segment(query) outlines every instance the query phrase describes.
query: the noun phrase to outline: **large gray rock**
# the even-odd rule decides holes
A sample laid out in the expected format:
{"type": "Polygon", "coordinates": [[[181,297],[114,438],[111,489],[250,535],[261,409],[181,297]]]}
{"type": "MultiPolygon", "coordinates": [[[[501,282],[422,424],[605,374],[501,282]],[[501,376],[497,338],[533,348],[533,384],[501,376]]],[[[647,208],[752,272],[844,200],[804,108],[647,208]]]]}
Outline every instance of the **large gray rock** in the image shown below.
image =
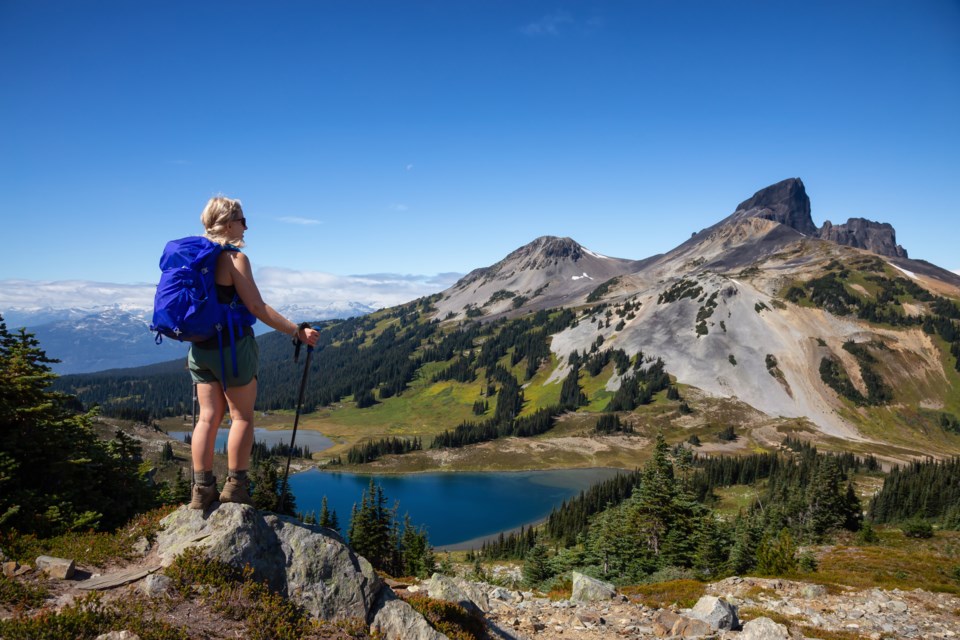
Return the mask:
{"type": "Polygon", "coordinates": [[[65,559],[49,556],[39,556],[36,560],[36,564],[37,568],[43,571],[50,577],[63,580],[72,578],[75,572],[75,562],[71,559],[65,559]]]}
{"type": "Polygon", "coordinates": [[[383,589],[370,628],[371,633],[379,633],[384,640],[448,640],[448,637],[432,628],[421,614],[416,611],[407,603],[396,597],[390,589],[383,589]]]}
{"type": "Polygon", "coordinates": [[[183,507],[160,522],[164,529],[157,535],[157,551],[163,565],[167,566],[188,547],[202,548],[206,556],[236,567],[249,564],[253,570],[255,579],[265,581],[276,591],[302,605],[310,614],[323,619],[361,618],[369,621],[382,584],[369,562],[353,553],[336,533],[323,527],[306,525],[292,518],[261,512],[247,505],[226,503],[208,512],[183,507]]]}
{"type": "Polygon", "coordinates": [[[446,576],[435,572],[426,584],[428,595],[432,598],[456,603],[469,611],[480,614],[490,610],[490,604],[487,594],[479,587],[465,580],[458,578],[446,576]]]}
{"type": "Polygon", "coordinates": [[[738,640],[789,640],[790,636],[786,626],[775,622],[767,617],[760,617],[745,623],[741,632],[738,637],[738,640]]]}
{"type": "Polygon", "coordinates": [[[689,612],[688,616],[704,621],[714,629],[735,630],[739,628],[739,620],[737,614],[737,608],[721,598],[713,596],[703,596],[689,612]]]}
{"type": "Polygon", "coordinates": [[[171,579],[165,575],[157,573],[149,575],[138,585],[138,590],[145,595],[151,598],[157,598],[167,594],[172,583],[171,579]]]}
{"type": "Polygon", "coordinates": [[[616,595],[615,587],[610,583],[604,582],[577,572],[572,572],[572,592],[571,601],[576,602],[588,602],[608,600],[612,598],[616,595]]]}

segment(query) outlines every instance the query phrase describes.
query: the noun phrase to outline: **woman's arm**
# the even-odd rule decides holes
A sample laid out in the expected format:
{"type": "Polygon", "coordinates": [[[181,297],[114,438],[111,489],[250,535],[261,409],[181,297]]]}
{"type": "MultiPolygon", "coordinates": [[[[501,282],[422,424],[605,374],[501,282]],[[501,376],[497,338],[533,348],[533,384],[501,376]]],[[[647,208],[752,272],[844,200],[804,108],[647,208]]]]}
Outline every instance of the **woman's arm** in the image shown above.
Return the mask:
{"type": "Polygon", "coordinates": [[[297,338],[314,347],[320,334],[311,328],[298,329],[298,325],[285,318],[270,306],[264,302],[253,277],[252,270],[249,260],[244,254],[238,251],[227,251],[222,254],[228,257],[227,264],[238,295],[248,310],[259,320],[276,330],[297,338]]]}

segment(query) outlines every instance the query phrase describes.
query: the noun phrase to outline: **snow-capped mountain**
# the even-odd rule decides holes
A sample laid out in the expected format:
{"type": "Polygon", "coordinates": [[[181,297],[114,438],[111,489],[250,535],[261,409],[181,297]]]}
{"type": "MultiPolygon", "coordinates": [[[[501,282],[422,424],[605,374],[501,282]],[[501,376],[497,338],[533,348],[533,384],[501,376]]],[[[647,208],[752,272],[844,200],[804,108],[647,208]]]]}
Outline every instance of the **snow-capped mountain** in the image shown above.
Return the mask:
{"type": "MultiPolygon", "coordinates": [[[[12,308],[0,311],[4,321],[11,333],[24,326],[34,334],[49,357],[61,360],[51,368],[59,374],[83,373],[153,364],[185,356],[189,344],[165,339],[158,345],[155,341],[156,335],[149,331],[153,308],[140,308],[124,305],[103,307],[56,309],[47,307],[30,309],[12,308]]],[[[279,312],[294,321],[313,321],[352,317],[365,314],[375,310],[368,305],[357,302],[334,302],[328,303],[288,305],[280,308],[279,312]]],[[[254,327],[257,334],[266,333],[272,329],[258,322],[254,327]]]]}

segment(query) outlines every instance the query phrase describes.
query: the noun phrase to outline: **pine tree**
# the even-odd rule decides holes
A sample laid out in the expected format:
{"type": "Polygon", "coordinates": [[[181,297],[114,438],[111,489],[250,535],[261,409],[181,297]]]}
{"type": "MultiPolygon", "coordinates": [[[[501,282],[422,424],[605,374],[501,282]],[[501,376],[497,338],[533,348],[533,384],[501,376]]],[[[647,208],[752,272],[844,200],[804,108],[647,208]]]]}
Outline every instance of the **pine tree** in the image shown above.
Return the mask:
{"type": "Polygon", "coordinates": [[[668,447],[662,433],[658,433],[652,458],[644,467],[641,484],[631,497],[630,504],[633,511],[632,523],[645,539],[647,545],[655,556],[660,554],[661,546],[674,518],[675,503],[677,492],[673,474],[673,468],[668,457],[668,447]]]}
{"type": "Polygon", "coordinates": [[[321,526],[335,530],[339,533],[339,525],[335,509],[334,511],[329,510],[327,497],[325,495],[322,499],[320,515],[316,523],[321,526]]]}
{"type": "Polygon", "coordinates": [[[542,543],[537,543],[533,547],[526,555],[523,567],[523,580],[526,585],[530,587],[535,587],[551,576],[548,564],[547,548],[542,543]]]}
{"type": "Polygon", "coordinates": [[[268,457],[254,466],[251,473],[251,483],[253,487],[253,491],[251,495],[253,506],[260,510],[269,511],[283,515],[296,516],[296,500],[289,483],[287,483],[281,506],[280,491],[282,482],[277,468],[273,462],[272,458],[268,457]]]}
{"type": "Polygon", "coordinates": [[[94,528],[106,531],[124,524],[131,516],[156,504],[157,493],[138,472],[142,456],[139,444],[124,434],[106,443],[97,438],[92,428],[92,415],[75,414],[76,402],[72,397],[49,390],[56,377],[49,365],[57,361],[48,358],[33,335],[23,329],[11,336],[0,316],[0,529],[13,528],[20,532],[48,536],[72,530],[94,528]]]}
{"type": "Polygon", "coordinates": [[[797,548],[788,529],[782,528],[776,537],[766,534],[757,549],[757,570],[760,574],[777,576],[796,571],[798,566],[798,561],[796,556],[797,548]]]}

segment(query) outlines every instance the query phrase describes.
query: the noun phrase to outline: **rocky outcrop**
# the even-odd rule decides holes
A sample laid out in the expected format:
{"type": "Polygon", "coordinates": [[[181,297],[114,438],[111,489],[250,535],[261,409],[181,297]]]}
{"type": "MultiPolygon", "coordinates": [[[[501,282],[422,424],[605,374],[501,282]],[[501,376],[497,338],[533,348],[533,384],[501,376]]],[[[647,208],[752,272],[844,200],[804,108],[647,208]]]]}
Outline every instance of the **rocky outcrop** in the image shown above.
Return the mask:
{"type": "Polygon", "coordinates": [[[891,257],[908,258],[907,251],[901,246],[896,243],[896,235],[893,226],[888,223],[875,222],[862,218],[850,218],[845,224],[835,225],[826,220],[818,232],[820,238],[839,244],[867,250],[877,254],[891,257]]]}
{"type": "Polygon", "coordinates": [[[802,181],[798,178],[790,178],[765,188],[755,193],[752,197],[738,205],[733,215],[728,219],[737,220],[754,217],[770,220],[783,224],[809,236],[816,236],[818,231],[812,220],[810,201],[802,181]]]}
{"type": "Polygon", "coordinates": [[[785,640],[789,638],[820,637],[814,630],[830,633],[856,634],[864,638],[960,638],[960,625],[956,613],[960,602],[954,594],[874,589],[833,593],[820,585],[776,579],[732,577],[707,586],[708,593],[690,610],[676,607],[652,608],[625,596],[587,602],[551,599],[529,592],[514,591],[457,578],[458,592],[450,597],[458,603],[467,587],[486,594],[490,607],[483,615],[498,638],[553,640],[572,638],[580,640],[683,638],[711,638],[719,640],[785,640]],[[753,618],[738,626],[738,608],[749,609],[753,618]],[[774,620],[788,621],[786,625],[774,620]]]}
{"type": "Polygon", "coordinates": [[[251,566],[255,579],[266,581],[272,589],[298,602],[311,614],[323,619],[370,618],[382,585],[372,566],[363,558],[354,554],[334,531],[318,526],[306,525],[292,518],[259,512],[249,505],[222,504],[211,512],[182,508],[161,521],[163,529],[157,536],[158,554],[165,567],[188,547],[200,547],[208,557],[236,567],[251,566]]]}

